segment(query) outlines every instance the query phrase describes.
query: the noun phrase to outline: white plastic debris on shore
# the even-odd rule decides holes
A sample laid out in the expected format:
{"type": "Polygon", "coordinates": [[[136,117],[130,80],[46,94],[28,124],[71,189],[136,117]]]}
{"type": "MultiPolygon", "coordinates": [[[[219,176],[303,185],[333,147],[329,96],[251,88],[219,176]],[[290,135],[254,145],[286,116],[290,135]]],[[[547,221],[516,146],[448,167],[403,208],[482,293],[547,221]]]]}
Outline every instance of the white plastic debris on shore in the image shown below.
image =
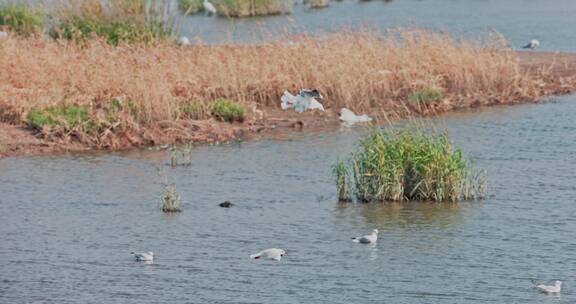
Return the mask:
{"type": "Polygon", "coordinates": [[[357,115],[350,110],[346,108],[342,108],[340,112],[340,120],[346,125],[353,125],[357,123],[369,122],[372,121],[372,118],[365,114],[363,115],[357,115]]]}
{"type": "Polygon", "coordinates": [[[326,111],[325,110],[322,104],[315,99],[318,98],[323,98],[321,94],[316,89],[312,90],[308,89],[302,89],[298,95],[295,96],[286,90],[281,98],[281,109],[285,110],[293,107],[296,112],[301,113],[307,110],[312,110],[317,109],[322,111],[326,111]]]}

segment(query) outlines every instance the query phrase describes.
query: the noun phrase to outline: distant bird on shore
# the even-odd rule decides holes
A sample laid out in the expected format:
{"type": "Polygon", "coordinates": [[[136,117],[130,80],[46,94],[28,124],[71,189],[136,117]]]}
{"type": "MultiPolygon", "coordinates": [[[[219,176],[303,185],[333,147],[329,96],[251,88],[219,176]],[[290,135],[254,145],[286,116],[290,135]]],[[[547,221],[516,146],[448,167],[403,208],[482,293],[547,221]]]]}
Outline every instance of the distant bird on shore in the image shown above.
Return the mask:
{"type": "Polygon", "coordinates": [[[527,45],[523,46],[524,49],[535,49],[539,47],[540,43],[538,40],[534,39],[530,41],[527,45]]]}
{"type": "Polygon", "coordinates": [[[190,41],[188,37],[184,36],[181,36],[178,40],[178,45],[183,46],[188,46],[190,45],[190,41]]]}
{"type": "Polygon", "coordinates": [[[152,262],[153,261],[154,253],[152,252],[139,253],[131,252],[131,253],[134,257],[136,261],[152,262]]]}
{"type": "Polygon", "coordinates": [[[206,12],[208,16],[214,15],[218,12],[217,11],[215,7],[212,3],[207,0],[204,0],[203,3],[203,7],[206,12]]]}
{"type": "Polygon", "coordinates": [[[377,242],[378,237],[378,233],[379,233],[378,229],[374,229],[370,235],[366,235],[361,237],[356,237],[352,238],[353,242],[364,244],[372,244],[377,242]]]}
{"type": "Polygon", "coordinates": [[[554,285],[550,285],[536,284],[533,280],[533,282],[535,285],[534,287],[540,291],[541,292],[549,294],[553,294],[560,293],[561,291],[562,282],[560,281],[555,281],[555,283],[554,285]]]}
{"type": "Polygon", "coordinates": [[[275,248],[271,248],[262,251],[258,253],[251,255],[250,256],[251,259],[268,259],[273,260],[280,261],[282,257],[286,255],[286,251],[282,249],[275,248]]]}
{"type": "Polygon", "coordinates": [[[5,38],[9,37],[8,36],[8,33],[3,31],[0,31],[0,39],[5,38]]]}

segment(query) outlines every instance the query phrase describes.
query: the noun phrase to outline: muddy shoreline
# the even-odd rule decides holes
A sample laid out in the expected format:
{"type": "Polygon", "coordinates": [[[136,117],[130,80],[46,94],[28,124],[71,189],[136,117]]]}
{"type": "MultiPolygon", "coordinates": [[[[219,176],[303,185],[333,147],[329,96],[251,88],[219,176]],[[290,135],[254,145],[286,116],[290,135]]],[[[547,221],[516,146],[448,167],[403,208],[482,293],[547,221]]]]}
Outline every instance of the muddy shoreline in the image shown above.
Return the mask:
{"type": "MultiPolygon", "coordinates": [[[[339,127],[338,109],[328,108],[325,113],[310,113],[298,114],[291,111],[283,111],[276,107],[267,106],[260,109],[261,117],[249,119],[242,123],[225,123],[212,120],[194,121],[188,120],[159,122],[151,129],[150,133],[159,132],[167,136],[150,135],[150,140],[141,139],[124,143],[114,151],[133,149],[159,145],[181,144],[188,143],[213,143],[224,142],[236,139],[249,139],[258,136],[268,137],[280,132],[293,131],[309,131],[339,127]],[[176,136],[170,136],[171,133],[177,134],[185,129],[188,137],[176,136]]],[[[112,149],[100,149],[85,145],[73,140],[48,140],[41,137],[25,125],[13,125],[0,121],[0,157],[53,154],[112,149]]],[[[529,72],[543,73],[558,81],[551,81],[557,85],[547,89],[552,94],[568,94],[576,91],[576,54],[570,53],[546,52],[517,52],[517,58],[522,69],[529,72]]],[[[441,107],[437,108],[432,108],[416,113],[400,107],[388,106],[373,110],[372,116],[384,113],[389,114],[393,117],[403,117],[415,115],[432,115],[466,108],[441,107]]],[[[523,103],[528,101],[515,101],[514,104],[523,103]]],[[[492,104],[511,104],[509,103],[493,102],[492,104]]],[[[466,109],[477,106],[470,105],[466,109]]]]}

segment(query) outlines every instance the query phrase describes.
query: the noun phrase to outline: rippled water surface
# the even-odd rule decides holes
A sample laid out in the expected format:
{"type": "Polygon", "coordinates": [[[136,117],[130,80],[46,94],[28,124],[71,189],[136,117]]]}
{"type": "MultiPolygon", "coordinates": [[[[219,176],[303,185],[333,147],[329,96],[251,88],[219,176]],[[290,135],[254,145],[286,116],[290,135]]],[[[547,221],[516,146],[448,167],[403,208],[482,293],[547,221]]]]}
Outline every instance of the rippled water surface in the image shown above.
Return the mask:
{"type": "Polygon", "coordinates": [[[485,201],[455,205],[433,205],[337,204],[329,166],[352,149],[363,131],[346,129],[320,134],[295,134],[284,140],[262,140],[222,146],[204,146],[194,150],[192,167],[168,168],[166,151],[3,159],[0,164],[0,303],[546,303],[550,302],[575,303],[576,276],[576,189],[575,180],[576,164],[576,97],[570,96],[551,103],[486,109],[476,113],[456,113],[438,118],[438,124],[447,128],[458,146],[464,148],[488,174],[491,197],[485,201]],[[156,167],[163,166],[176,181],[185,212],[171,217],[157,210],[161,186],[156,167]],[[546,281],[563,280],[565,285],[561,297],[541,295],[531,288],[530,278],[546,281]],[[287,248],[288,256],[280,262],[250,261],[248,255],[268,247],[287,248]],[[368,232],[376,227],[382,232],[376,247],[353,244],[349,237],[368,232]],[[158,257],[154,265],[132,262],[130,251],[154,251],[158,257]],[[237,205],[227,210],[217,205],[227,199],[237,205]]]}
{"type": "Polygon", "coordinates": [[[366,28],[373,30],[382,30],[399,27],[418,27],[449,32],[458,37],[476,38],[494,30],[499,32],[509,39],[513,47],[519,48],[532,39],[539,39],[541,43],[541,50],[566,51],[576,51],[576,1],[570,0],[394,0],[389,2],[378,0],[366,2],[354,0],[344,0],[340,2],[332,0],[330,8],[318,10],[308,10],[305,5],[297,5],[291,15],[236,19],[216,18],[206,18],[202,14],[184,19],[183,33],[192,37],[209,43],[229,41],[262,40],[277,39],[279,34],[287,32],[296,33],[304,32],[313,34],[334,32],[342,29],[351,30],[366,28]]]}

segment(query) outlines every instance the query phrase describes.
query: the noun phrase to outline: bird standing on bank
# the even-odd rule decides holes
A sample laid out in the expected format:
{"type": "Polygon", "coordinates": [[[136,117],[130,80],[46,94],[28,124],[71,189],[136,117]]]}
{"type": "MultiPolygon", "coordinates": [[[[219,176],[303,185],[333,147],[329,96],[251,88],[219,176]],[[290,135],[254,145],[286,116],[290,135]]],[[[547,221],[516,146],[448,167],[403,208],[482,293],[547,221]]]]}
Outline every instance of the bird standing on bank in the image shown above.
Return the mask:
{"type": "Polygon", "coordinates": [[[183,46],[188,46],[190,45],[190,41],[188,37],[184,36],[181,36],[178,40],[178,45],[183,46]]]}
{"type": "Polygon", "coordinates": [[[212,3],[207,0],[204,0],[203,3],[203,7],[206,12],[208,16],[214,15],[218,12],[217,11],[215,7],[212,3]]]}

